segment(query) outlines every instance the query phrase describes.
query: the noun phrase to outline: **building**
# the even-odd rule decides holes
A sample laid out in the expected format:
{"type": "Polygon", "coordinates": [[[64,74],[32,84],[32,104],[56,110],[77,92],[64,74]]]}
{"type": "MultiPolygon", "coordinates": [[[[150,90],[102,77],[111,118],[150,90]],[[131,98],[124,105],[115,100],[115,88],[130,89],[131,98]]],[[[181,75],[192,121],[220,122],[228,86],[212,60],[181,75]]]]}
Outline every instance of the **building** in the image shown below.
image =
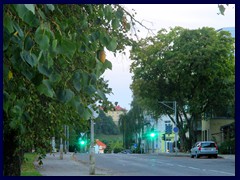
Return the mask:
{"type": "Polygon", "coordinates": [[[227,140],[227,132],[226,132],[231,125],[235,122],[234,119],[230,118],[219,117],[217,118],[206,119],[202,121],[202,140],[206,140],[205,141],[209,140],[213,140],[218,144],[220,145],[222,143],[226,140],[227,140]]]}
{"type": "Polygon", "coordinates": [[[105,145],[107,144],[105,144],[98,139],[96,139],[96,143],[94,147],[95,147],[95,153],[98,154],[103,154],[104,152],[104,148],[105,150],[107,146],[105,145]]]}
{"type": "Polygon", "coordinates": [[[112,111],[108,111],[107,114],[107,115],[112,117],[114,123],[118,126],[118,123],[120,115],[126,113],[127,111],[127,110],[118,105],[117,106],[116,105],[112,111]]]}

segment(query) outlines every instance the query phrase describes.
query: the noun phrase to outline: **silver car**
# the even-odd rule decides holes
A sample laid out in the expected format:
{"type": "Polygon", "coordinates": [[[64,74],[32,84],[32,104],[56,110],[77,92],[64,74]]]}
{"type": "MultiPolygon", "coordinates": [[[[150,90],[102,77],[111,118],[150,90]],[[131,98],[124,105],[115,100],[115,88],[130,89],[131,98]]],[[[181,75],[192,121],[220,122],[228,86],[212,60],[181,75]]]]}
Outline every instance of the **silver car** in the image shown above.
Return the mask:
{"type": "Polygon", "coordinates": [[[191,149],[191,153],[190,151],[191,158],[195,157],[198,158],[201,156],[205,156],[217,158],[218,156],[218,148],[217,144],[213,141],[201,141],[197,142],[191,149]]]}

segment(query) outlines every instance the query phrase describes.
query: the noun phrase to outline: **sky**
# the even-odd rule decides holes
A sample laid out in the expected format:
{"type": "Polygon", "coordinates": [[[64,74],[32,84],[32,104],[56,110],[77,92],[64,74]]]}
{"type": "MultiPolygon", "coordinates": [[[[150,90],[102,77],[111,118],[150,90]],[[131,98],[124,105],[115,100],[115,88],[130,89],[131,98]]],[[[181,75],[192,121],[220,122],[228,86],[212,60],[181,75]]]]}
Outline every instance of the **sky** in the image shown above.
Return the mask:
{"type": "MultiPolygon", "coordinates": [[[[157,31],[163,28],[169,29],[171,27],[180,26],[184,28],[191,29],[196,29],[204,27],[212,27],[218,29],[225,27],[235,27],[235,5],[230,5],[226,8],[224,16],[216,14],[219,13],[218,4],[123,4],[126,10],[130,12],[135,12],[131,9],[134,9],[137,13],[135,17],[137,20],[150,29],[151,29],[154,34],[157,34],[157,31]]],[[[112,88],[113,94],[107,96],[112,103],[117,102],[122,107],[130,111],[130,106],[132,99],[132,92],[130,89],[130,85],[132,82],[132,78],[133,74],[129,73],[131,61],[129,58],[129,50],[131,49],[126,49],[126,55],[119,54],[115,57],[113,53],[107,52],[107,59],[112,62],[112,70],[107,70],[103,75],[104,79],[108,81],[109,87],[112,88]]],[[[141,32],[137,34],[139,38],[144,38],[153,34],[148,31],[139,25],[135,28],[141,32]]]]}

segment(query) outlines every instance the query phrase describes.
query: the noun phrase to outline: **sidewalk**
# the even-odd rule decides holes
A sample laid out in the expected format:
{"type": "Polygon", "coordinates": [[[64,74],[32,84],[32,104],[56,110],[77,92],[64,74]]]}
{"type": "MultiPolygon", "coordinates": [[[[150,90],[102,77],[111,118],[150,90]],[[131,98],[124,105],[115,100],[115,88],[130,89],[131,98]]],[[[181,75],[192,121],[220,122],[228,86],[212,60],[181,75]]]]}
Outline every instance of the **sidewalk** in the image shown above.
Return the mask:
{"type": "MultiPolygon", "coordinates": [[[[78,161],[76,161],[72,153],[63,154],[63,158],[64,159],[60,160],[60,153],[55,153],[54,155],[52,154],[47,154],[46,158],[44,159],[43,160],[43,165],[41,166],[38,165],[36,161],[35,163],[35,166],[42,176],[90,176],[89,173],[89,168],[88,164],[84,164],[78,161]]],[[[109,172],[96,168],[95,171],[95,176],[106,176],[111,175],[109,172]]]]}

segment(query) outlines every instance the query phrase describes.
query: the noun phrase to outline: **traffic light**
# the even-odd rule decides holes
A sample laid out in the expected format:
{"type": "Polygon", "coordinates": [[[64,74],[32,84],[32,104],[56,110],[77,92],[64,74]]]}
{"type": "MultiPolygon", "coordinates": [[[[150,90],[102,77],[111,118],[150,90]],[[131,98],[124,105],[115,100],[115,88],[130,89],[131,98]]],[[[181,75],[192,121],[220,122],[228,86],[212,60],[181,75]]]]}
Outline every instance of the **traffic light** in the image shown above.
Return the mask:
{"type": "Polygon", "coordinates": [[[82,146],[86,144],[86,141],[82,140],[84,139],[79,138],[78,142],[80,146],[81,145],[82,146]]]}
{"type": "Polygon", "coordinates": [[[152,132],[150,134],[151,139],[152,137],[153,139],[156,135],[156,133],[152,132]]]}
{"type": "Polygon", "coordinates": [[[165,140],[165,134],[162,135],[162,140],[165,140]]]}

